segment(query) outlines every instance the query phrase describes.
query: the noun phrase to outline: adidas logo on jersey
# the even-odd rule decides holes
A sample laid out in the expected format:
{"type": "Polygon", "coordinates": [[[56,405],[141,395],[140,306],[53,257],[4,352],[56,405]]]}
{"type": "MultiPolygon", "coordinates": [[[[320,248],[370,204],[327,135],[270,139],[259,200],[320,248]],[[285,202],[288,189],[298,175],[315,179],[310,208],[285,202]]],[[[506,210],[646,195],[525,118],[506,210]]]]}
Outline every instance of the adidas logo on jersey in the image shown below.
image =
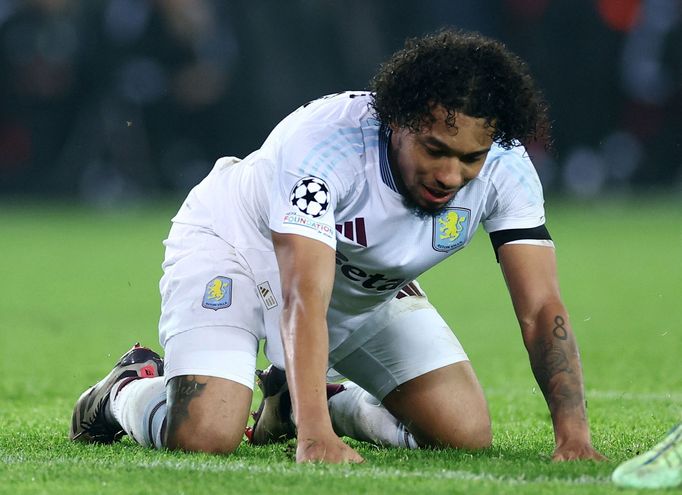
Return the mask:
{"type": "Polygon", "coordinates": [[[347,221],[342,224],[336,224],[335,227],[338,232],[348,239],[361,245],[367,248],[367,241],[364,217],[357,217],[351,221],[347,221]]]}

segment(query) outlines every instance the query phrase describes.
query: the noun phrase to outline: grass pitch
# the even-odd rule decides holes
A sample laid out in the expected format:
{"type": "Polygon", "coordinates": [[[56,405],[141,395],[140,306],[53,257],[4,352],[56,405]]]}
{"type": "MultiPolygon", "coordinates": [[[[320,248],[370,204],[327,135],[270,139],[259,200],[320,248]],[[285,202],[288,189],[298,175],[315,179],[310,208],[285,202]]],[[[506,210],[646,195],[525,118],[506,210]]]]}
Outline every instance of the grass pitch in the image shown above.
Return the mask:
{"type": "Polygon", "coordinates": [[[611,459],[608,463],[579,462],[554,464],[549,461],[553,447],[552,431],[544,401],[533,379],[508,296],[486,235],[481,231],[470,247],[420,279],[431,299],[458,334],[486,391],[493,421],[494,446],[485,452],[383,450],[361,443],[352,443],[368,461],[358,466],[294,465],[292,445],[253,448],[243,444],[234,456],[226,457],[153,451],[139,447],[128,440],[112,446],[77,446],[66,439],[73,403],[84,388],[101,378],[136,339],[158,349],[156,330],[159,310],[158,281],[163,251],[161,244],[178,203],[106,214],[64,205],[3,205],[0,209],[0,446],[0,493],[24,494],[249,493],[393,493],[516,493],[628,493],[612,486],[608,477],[617,463],[653,445],[682,415],[682,375],[679,362],[682,351],[682,210],[678,199],[656,198],[592,204],[558,203],[548,207],[548,225],[556,242],[562,290],[582,352],[590,419],[595,446],[611,459]]]}

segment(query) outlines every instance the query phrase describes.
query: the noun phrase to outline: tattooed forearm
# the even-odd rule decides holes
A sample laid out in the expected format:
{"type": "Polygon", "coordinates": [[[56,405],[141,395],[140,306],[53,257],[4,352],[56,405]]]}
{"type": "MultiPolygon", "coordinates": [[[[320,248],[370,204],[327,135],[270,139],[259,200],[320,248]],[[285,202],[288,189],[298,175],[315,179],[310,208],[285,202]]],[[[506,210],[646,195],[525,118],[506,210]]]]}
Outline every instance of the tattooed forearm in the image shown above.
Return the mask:
{"type": "Polygon", "coordinates": [[[565,346],[560,343],[555,342],[554,339],[548,340],[539,340],[538,347],[538,357],[540,362],[538,363],[538,378],[542,377],[544,383],[548,382],[553,378],[560,373],[572,374],[573,370],[566,352],[565,346]]]}
{"type": "Polygon", "coordinates": [[[573,409],[583,407],[583,400],[582,377],[577,349],[574,339],[570,338],[565,319],[557,314],[553,319],[553,325],[550,332],[537,336],[533,346],[529,347],[532,368],[538,383],[552,412],[561,409],[573,409]]]}
{"type": "Polygon", "coordinates": [[[565,327],[564,328],[565,321],[562,316],[558,315],[554,318],[555,325],[552,331],[554,336],[561,340],[567,340],[568,336],[568,333],[565,327]]]}

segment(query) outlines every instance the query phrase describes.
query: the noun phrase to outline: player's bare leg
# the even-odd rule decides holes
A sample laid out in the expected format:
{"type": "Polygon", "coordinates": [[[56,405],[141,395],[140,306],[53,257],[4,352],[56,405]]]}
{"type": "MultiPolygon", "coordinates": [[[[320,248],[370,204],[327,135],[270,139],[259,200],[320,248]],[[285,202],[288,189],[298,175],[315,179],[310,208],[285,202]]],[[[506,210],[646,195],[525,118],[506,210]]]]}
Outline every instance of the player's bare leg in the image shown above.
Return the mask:
{"type": "Polygon", "coordinates": [[[164,444],[167,448],[225,454],[233,452],[241,442],[248,417],[253,392],[248,387],[233,381],[221,378],[195,375],[173,377],[168,384],[168,402],[167,423],[164,444]]]}
{"type": "MultiPolygon", "coordinates": [[[[488,447],[491,441],[490,422],[486,401],[469,362],[465,361],[436,370],[408,382],[386,397],[392,397],[391,407],[407,409],[403,417],[410,422],[408,426],[402,422],[374,397],[354,383],[348,381],[342,385],[332,385],[334,392],[328,393],[328,405],[335,432],[339,435],[384,446],[415,448],[423,446],[453,447],[474,449],[488,447]],[[413,431],[419,431],[418,435],[413,435],[413,431]]],[[[256,414],[257,421],[255,430],[246,433],[253,444],[262,444],[286,440],[295,436],[295,426],[290,414],[290,401],[287,391],[271,395],[256,414]],[[264,406],[269,407],[271,411],[262,422],[264,406]]],[[[284,371],[276,370],[283,377],[284,371]]]]}
{"type": "Polygon", "coordinates": [[[492,441],[490,418],[485,397],[469,361],[463,361],[424,374],[401,385],[388,394],[382,401],[386,408],[405,425],[421,446],[446,447],[477,449],[489,447],[492,441]]]}

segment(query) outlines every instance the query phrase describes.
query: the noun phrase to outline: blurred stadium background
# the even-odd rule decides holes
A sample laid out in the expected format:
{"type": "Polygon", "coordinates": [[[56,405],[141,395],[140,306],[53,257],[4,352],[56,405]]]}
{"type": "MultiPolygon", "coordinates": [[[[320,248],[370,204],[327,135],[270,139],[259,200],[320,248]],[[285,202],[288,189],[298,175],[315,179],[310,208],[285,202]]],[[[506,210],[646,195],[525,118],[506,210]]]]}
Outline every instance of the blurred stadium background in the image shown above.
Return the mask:
{"type": "Polygon", "coordinates": [[[531,151],[548,194],[599,198],[612,193],[671,191],[677,194],[682,183],[682,0],[375,0],[256,0],[0,0],[0,194],[7,201],[58,198],[109,208],[165,196],[182,195],[208,172],[217,156],[243,156],[259,146],[275,123],[306,100],[345,89],[364,89],[377,65],[403,44],[403,40],[446,25],[475,30],[500,39],[527,61],[549,99],[555,124],[553,152],[538,146],[531,151]]]}

